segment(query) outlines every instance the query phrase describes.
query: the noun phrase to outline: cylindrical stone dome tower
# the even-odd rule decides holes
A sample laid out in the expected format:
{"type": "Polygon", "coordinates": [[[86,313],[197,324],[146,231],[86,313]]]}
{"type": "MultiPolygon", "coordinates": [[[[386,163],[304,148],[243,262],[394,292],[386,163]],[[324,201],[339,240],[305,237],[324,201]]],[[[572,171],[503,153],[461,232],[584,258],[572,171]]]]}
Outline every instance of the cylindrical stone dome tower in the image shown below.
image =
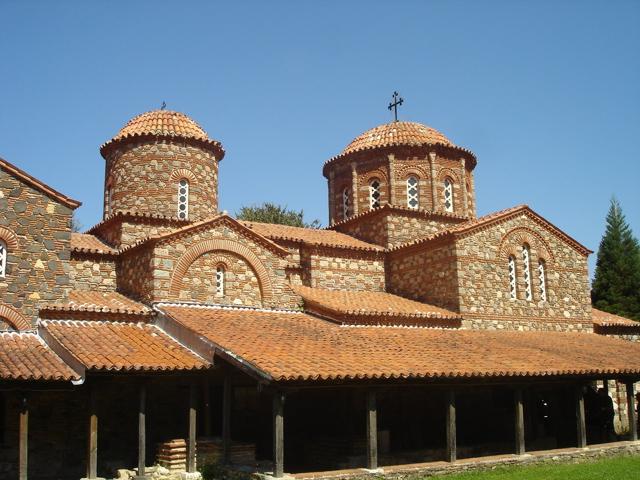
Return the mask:
{"type": "Polygon", "coordinates": [[[214,216],[218,210],[218,163],[224,156],[224,150],[219,142],[209,138],[206,132],[194,121],[182,113],[164,110],[157,110],[144,113],[130,120],[113,139],[101,146],[100,152],[106,161],[104,193],[104,218],[120,213],[129,212],[134,214],[158,216],[193,221],[199,221],[214,216]]]}
{"type": "Polygon", "coordinates": [[[329,215],[331,224],[338,223],[358,214],[386,205],[413,210],[424,210],[458,217],[473,218],[476,213],[473,173],[477,161],[473,153],[455,145],[441,133],[434,129],[419,123],[402,121],[395,121],[369,130],[354,139],[342,152],[325,163],[323,171],[329,186],[329,215]]]}

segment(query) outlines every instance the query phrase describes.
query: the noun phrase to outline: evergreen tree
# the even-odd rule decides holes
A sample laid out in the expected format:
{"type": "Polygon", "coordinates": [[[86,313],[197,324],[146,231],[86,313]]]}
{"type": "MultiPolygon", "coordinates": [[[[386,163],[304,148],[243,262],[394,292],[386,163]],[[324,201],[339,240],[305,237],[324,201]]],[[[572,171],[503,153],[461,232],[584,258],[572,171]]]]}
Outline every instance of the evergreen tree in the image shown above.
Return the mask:
{"type": "Polygon", "coordinates": [[[308,224],[304,219],[304,214],[302,210],[298,211],[290,210],[286,207],[281,206],[270,202],[266,202],[258,206],[244,206],[236,214],[236,218],[240,220],[286,225],[298,227],[315,228],[320,228],[320,221],[316,219],[308,224]]]}
{"type": "Polygon", "coordinates": [[[606,219],[606,230],[598,249],[595,277],[592,287],[592,302],[595,307],[602,310],[640,321],[640,244],[634,236],[617,200],[613,197],[606,219]]]}

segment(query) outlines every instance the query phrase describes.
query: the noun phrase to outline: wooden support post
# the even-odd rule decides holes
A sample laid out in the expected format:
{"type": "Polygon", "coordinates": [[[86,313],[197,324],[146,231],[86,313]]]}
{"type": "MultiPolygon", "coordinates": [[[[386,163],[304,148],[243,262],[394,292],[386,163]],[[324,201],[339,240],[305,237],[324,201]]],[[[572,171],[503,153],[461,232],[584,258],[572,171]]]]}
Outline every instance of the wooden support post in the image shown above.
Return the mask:
{"type": "Polygon", "coordinates": [[[629,426],[630,440],[634,441],[638,440],[638,432],[637,417],[635,408],[634,387],[634,383],[630,381],[626,383],[627,408],[628,412],[629,426]]]}
{"type": "Polygon", "coordinates": [[[147,391],[146,384],[142,383],[139,388],[139,398],[138,421],[138,473],[137,478],[140,479],[145,478],[146,462],[146,397],[147,391]]]}
{"type": "Polygon", "coordinates": [[[211,437],[211,408],[210,391],[210,387],[209,378],[205,377],[202,384],[203,394],[203,412],[204,434],[205,437],[211,437]]]}
{"type": "Polygon", "coordinates": [[[450,462],[455,462],[457,457],[456,434],[456,412],[455,393],[453,390],[449,390],[446,395],[446,460],[450,462]]]}
{"type": "Polygon", "coordinates": [[[273,473],[274,477],[279,478],[283,476],[284,472],[284,410],[285,394],[278,391],[274,393],[273,402],[273,473]]]}
{"type": "Polygon", "coordinates": [[[28,476],[28,421],[29,415],[28,400],[26,396],[23,396],[19,416],[19,476],[19,480],[27,480],[28,476]]]}
{"type": "Polygon", "coordinates": [[[576,389],[576,409],[577,431],[577,438],[578,448],[584,448],[587,446],[586,435],[585,411],[584,404],[584,390],[583,385],[579,385],[576,389]]]}
{"type": "Polygon", "coordinates": [[[189,423],[187,457],[187,473],[193,473],[196,471],[196,435],[197,413],[197,388],[195,382],[192,382],[190,386],[189,409],[189,423]]]}
{"type": "Polygon", "coordinates": [[[88,410],[89,408],[88,427],[88,440],[87,463],[87,479],[97,479],[97,464],[98,442],[98,425],[97,402],[97,396],[95,392],[95,386],[91,386],[89,391],[88,410]]]}
{"type": "Polygon", "coordinates": [[[515,407],[515,431],[516,453],[518,455],[523,455],[525,452],[525,432],[524,415],[523,394],[522,389],[519,388],[514,391],[515,407]]]}
{"type": "Polygon", "coordinates": [[[377,416],[376,391],[368,391],[367,394],[366,416],[367,434],[367,469],[374,470],[378,468],[377,430],[377,416]]]}
{"type": "Polygon", "coordinates": [[[228,463],[229,461],[231,441],[231,412],[232,390],[231,380],[229,374],[224,377],[223,386],[222,432],[222,434],[223,463],[228,463]]]}

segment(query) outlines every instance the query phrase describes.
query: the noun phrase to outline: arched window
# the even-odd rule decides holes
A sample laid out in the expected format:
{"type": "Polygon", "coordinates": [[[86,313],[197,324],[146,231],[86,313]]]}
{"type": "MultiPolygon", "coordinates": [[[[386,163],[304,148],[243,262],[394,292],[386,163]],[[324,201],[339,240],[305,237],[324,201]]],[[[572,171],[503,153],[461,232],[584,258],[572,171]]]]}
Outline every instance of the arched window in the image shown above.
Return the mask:
{"type": "Polygon", "coordinates": [[[539,286],[540,300],[545,301],[547,300],[546,283],[546,265],[545,261],[541,259],[538,264],[538,272],[539,286]]]}
{"type": "Polygon", "coordinates": [[[522,248],[523,274],[525,285],[525,296],[526,300],[532,300],[531,276],[530,265],[530,253],[529,246],[525,244],[522,248]]]}
{"type": "Polygon", "coordinates": [[[343,215],[343,219],[347,219],[350,215],[351,213],[350,202],[351,204],[350,197],[350,188],[346,187],[342,192],[342,199],[343,215]]]}
{"type": "Polygon", "coordinates": [[[178,190],[178,218],[183,219],[188,219],[189,192],[189,181],[183,178],[179,181],[178,190]]]}
{"type": "Polygon", "coordinates": [[[4,241],[0,240],[0,278],[4,278],[6,273],[7,256],[8,256],[6,243],[4,241]]]}
{"type": "Polygon", "coordinates": [[[509,256],[508,263],[509,290],[510,298],[515,300],[517,297],[516,262],[514,256],[509,256]]]}
{"type": "Polygon", "coordinates": [[[369,184],[369,194],[370,208],[372,209],[380,207],[380,200],[381,194],[380,185],[380,181],[374,178],[369,184]]]}
{"type": "Polygon", "coordinates": [[[443,193],[444,197],[444,205],[445,211],[449,212],[453,212],[454,205],[453,202],[453,183],[448,177],[444,181],[444,189],[443,193]]]}
{"type": "Polygon", "coordinates": [[[411,176],[406,180],[407,196],[407,206],[410,208],[417,209],[419,206],[419,185],[417,177],[411,176]]]}
{"type": "Polygon", "coordinates": [[[224,297],[225,283],[225,267],[221,265],[216,268],[216,296],[220,297],[224,297]]]}

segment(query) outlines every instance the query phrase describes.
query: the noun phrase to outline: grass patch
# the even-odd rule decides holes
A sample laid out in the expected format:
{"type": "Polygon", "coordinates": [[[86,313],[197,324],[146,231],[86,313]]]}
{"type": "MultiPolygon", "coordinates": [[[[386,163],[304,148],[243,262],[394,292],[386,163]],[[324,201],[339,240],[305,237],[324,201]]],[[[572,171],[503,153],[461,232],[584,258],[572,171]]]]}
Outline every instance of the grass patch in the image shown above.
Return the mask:
{"type": "Polygon", "coordinates": [[[620,456],[582,463],[566,464],[552,464],[523,466],[501,467],[488,471],[471,472],[442,476],[443,480],[640,480],[640,456],[620,456]]]}

